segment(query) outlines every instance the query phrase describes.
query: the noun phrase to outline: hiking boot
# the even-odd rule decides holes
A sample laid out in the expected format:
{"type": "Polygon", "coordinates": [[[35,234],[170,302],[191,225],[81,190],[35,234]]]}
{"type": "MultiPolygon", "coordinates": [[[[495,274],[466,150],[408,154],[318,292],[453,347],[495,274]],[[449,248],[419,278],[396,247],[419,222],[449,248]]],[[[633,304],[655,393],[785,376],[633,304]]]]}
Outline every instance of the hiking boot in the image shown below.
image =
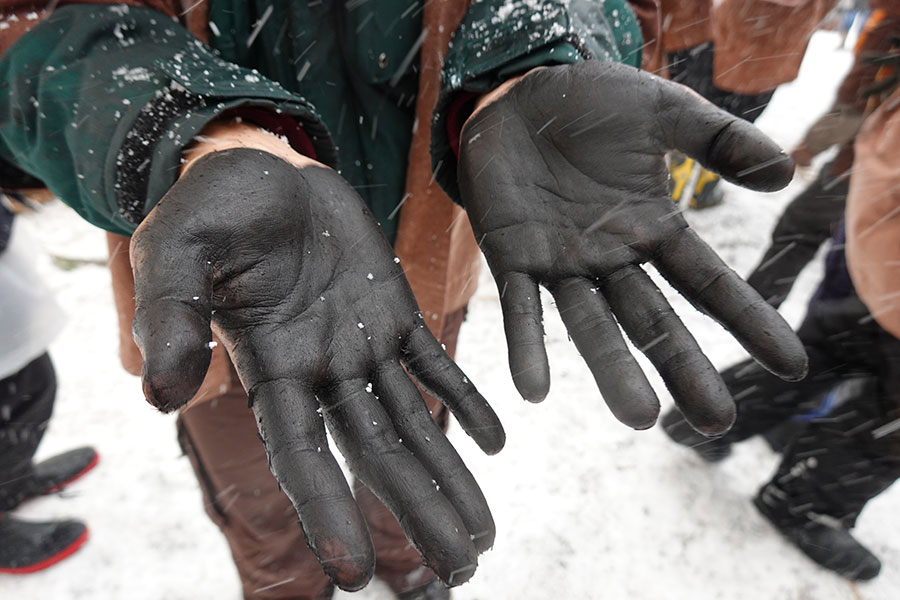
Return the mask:
{"type": "Polygon", "coordinates": [[[775,498],[767,491],[772,486],[765,486],[754,499],[754,504],[759,511],[785,538],[817,564],[850,580],[871,580],[879,574],[881,567],[879,559],[853,538],[847,529],[841,525],[839,520],[823,516],[816,519],[803,518],[799,522],[796,515],[784,514],[782,508],[785,504],[785,500],[775,498]]]}
{"type": "Polygon", "coordinates": [[[762,433],[762,436],[774,453],[782,453],[787,447],[802,431],[806,426],[807,423],[793,420],[787,420],[762,433]]]}
{"type": "Polygon", "coordinates": [[[722,203],[724,199],[724,192],[720,186],[720,177],[716,174],[702,167],[692,196],[689,205],[692,209],[700,210],[716,206],[722,203]]]}
{"type": "Polygon", "coordinates": [[[33,522],[18,520],[5,513],[0,513],[0,573],[13,574],[24,574],[33,573],[47,568],[63,560],[75,552],[84,544],[88,537],[87,527],[82,523],[72,520],[45,522],[33,522]]]}
{"type": "Polygon", "coordinates": [[[14,509],[22,503],[38,496],[56,493],[84,475],[95,467],[99,460],[99,455],[93,448],[83,447],[68,451],[32,465],[29,473],[21,480],[16,482],[16,487],[11,490],[0,487],[0,509],[8,511],[14,509]]]}
{"type": "Polygon", "coordinates": [[[691,183],[693,183],[693,188],[688,205],[694,209],[702,209],[711,207],[723,203],[724,193],[719,186],[720,177],[714,173],[704,168],[693,159],[677,152],[671,152],[669,160],[670,181],[669,179],[670,195],[675,203],[682,203],[683,197],[689,190],[691,183]]]}
{"type": "Polygon", "coordinates": [[[731,444],[723,441],[719,438],[711,438],[703,435],[694,430],[677,409],[672,409],[664,415],[660,421],[661,426],[668,437],[678,444],[691,448],[704,460],[710,463],[718,462],[728,457],[731,453],[731,444]]]}
{"type": "Polygon", "coordinates": [[[33,466],[31,478],[33,488],[36,492],[35,495],[46,495],[58,492],[93,469],[99,463],[99,456],[95,449],[90,447],[81,447],[57,455],[37,463],[33,466]]]}
{"type": "Polygon", "coordinates": [[[694,161],[685,155],[674,151],[669,154],[669,169],[670,177],[668,181],[669,193],[675,203],[678,204],[691,177],[694,161]]]}

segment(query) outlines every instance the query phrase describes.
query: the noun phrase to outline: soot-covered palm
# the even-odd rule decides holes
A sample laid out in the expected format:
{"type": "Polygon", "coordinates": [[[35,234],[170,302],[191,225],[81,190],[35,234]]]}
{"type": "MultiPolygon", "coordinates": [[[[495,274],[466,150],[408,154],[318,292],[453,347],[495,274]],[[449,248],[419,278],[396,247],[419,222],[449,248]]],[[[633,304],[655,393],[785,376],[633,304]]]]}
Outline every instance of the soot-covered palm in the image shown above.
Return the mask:
{"type": "Polygon", "coordinates": [[[136,298],[135,336],[144,356],[143,386],[149,401],[166,411],[186,403],[200,385],[210,362],[210,324],[225,343],[248,394],[276,477],[295,505],[308,540],[329,576],[344,589],[360,589],[373,574],[374,556],[366,524],[325,438],[325,423],[352,469],[390,508],[428,563],[446,583],[460,584],[474,572],[478,553],[492,545],[495,524],[477,483],[428,412],[410,375],[449,406],[465,429],[487,453],[499,451],[505,441],[502,427],[493,411],[426,328],[393,250],[360,198],[338,174],[321,166],[298,168],[263,151],[239,149],[210,154],[194,163],[135,232],[132,243],[136,298]]]}
{"type": "Polygon", "coordinates": [[[805,352],[790,327],[691,230],[668,196],[665,151],[681,150],[732,181],[757,190],[776,190],[789,183],[794,166],[781,150],[753,126],[712,106],[684,87],[620,64],[588,60],[580,64],[535,69],[466,121],[461,138],[459,179],[462,201],[499,288],[514,382],[525,399],[541,401],[549,391],[549,367],[544,346],[539,284],[550,290],[569,333],[592,372],[602,395],[618,419],[635,428],[651,427],[659,412],[658,398],[620,335],[619,325],[654,364],[690,424],[710,436],[725,432],[734,421],[735,407],[719,375],[641,266],[649,262],[695,306],[720,322],[767,368],[785,378],[801,378],[806,370],[805,352]]]}

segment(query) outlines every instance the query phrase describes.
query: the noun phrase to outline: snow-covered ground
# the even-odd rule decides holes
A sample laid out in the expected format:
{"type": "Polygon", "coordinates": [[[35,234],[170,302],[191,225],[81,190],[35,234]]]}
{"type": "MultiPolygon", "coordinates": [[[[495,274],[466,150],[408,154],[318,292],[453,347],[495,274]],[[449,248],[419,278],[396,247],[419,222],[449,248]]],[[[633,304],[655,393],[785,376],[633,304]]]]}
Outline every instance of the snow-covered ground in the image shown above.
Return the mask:
{"type": "MultiPolygon", "coordinates": [[[[503,418],[509,441],[501,455],[485,458],[456,425],[450,435],[480,482],[494,510],[498,531],[495,549],[483,556],[476,577],[453,593],[456,600],[655,599],[893,600],[900,595],[900,485],[872,501],[855,532],[885,562],[881,576],[872,583],[853,585],[815,566],[786,543],[756,512],[748,500],[775,469],[778,458],[756,439],[739,446],[731,459],[712,468],[668,440],[659,428],[635,433],[613,420],[548,301],[547,342],[552,364],[553,388],[543,405],[528,405],[517,396],[508,374],[496,289],[484,278],[461,338],[458,361],[503,418]]],[[[239,583],[222,537],[204,514],[190,468],[175,442],[173,418],[156,414],[142,399],[139,383],[120,369],[116,353],[116,321],[105,267],[88,265],[65,271],[41,255],[41,269],[71,318],[68,327],[51,348],[61,380],[57,408],[39,457],[89,442],[99,449],[103,461],[91,475],[58,496],[34,501],[19,511],[20,516],[35,519],[74,516],[89,522],[92,538],[74,557],[42,573],[20,577],[0,576],[0,597],[4,600],[206,600],[239,600],[239,583]]],[[[724,206],[688,216],[696,228],[736,270],[745,274],[755,265],[780,210],[808,181],[811,174],[800,174],[786,191],[766,196],[730,188],[724,206]]],[[[837,36],[817,33],[798,81],[781,89],[758,124],[787,149],[793,146],[806,126],[830,104],[835,86],[852,59],[848,51],[836,51],[837,36]]],[[[52,254],[105,261],[103,235],[79,221],[69,209],[57,204],[26,224],[52,254]]],[[[716,365],[724,367],[744,356],[727,334],[668,290],[667,294],[716,365]]],[[[818,277],[820,267],[811,267],[783,310],[796,324],[818,277]]],[[[339,599],[387,600],[387,588],[376,582],[359,594],[337,594],[339,599]]],[[[672,403],[654,372],[653,380],[666,407],[672,403]]]]}

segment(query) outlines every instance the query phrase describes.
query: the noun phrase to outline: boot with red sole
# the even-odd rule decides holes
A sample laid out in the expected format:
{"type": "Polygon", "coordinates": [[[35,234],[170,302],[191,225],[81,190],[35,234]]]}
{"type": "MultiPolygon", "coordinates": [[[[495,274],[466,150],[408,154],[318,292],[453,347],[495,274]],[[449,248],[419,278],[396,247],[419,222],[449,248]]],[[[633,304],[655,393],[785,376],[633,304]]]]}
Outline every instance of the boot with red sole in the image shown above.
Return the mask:
{"type": "Polygon", "coordinates": [[[10,511],[26,501],[39,496],[52,494],[58,492],[93,469],[98,464],[99,455],[92,447],[82,447],[65,452],[34,464],[26,476],[16,480],[16,487],[12,489],[5,489],[11,486],[0,487],[0,510],[10,511]]]}
{"type": "Polygon", "coordinates": [[[4,513],[0,513],[0,573],[11,574],[28,574],[43,570],[67,558],[79,549],[88,539],[88,529],[83,523],[72,520],[41,522],[22,521],[4,513]]]}

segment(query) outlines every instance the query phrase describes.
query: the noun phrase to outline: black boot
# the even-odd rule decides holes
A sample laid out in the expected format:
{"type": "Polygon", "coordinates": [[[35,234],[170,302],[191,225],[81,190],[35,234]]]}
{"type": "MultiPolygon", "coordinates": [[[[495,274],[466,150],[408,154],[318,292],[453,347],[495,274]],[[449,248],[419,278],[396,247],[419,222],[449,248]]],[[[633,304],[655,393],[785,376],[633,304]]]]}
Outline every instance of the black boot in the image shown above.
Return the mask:
{"type": "Polygon", "coordinates": [[[718,462],[728,457],[731,452],[731,445],[717,438],[709,438],[699,433],[692,428],[677,409],[672,409],[663,416],[660,422],[663,429],[670,439],[679,444],[691,448],[704,460],[711,463],[718,462]]]}
{"type": "Polygon", "coordinates": [[[438,580],[435,579],[419,587],[397,594],[397,600],[449,600],[451,597],[449,589],[438,580]]]}
{"type": "Polygon", "coordinates": [[[46,522],[31,522],[18,520],[5,513],[0,513],[0,573],[17,574],[26,574],[46,569],[71,555],[84,544],[88,536],[88,530],[84,524],[73,520],[46,522]]]}
{"type": "Polygon", "coordinates": [[[784,501],[778,498],[778,490],[768,484],[754,499],[754,504],[763,516],[789,541],[816,563],[850,580],[870,580],[879,574],[881,566],[879,559],[853,538],[847,529],[838,520],[825,517],[815,520],[791,514],[784,509],[784,501]]]}
{"type": "Polygon", "coordinates": [[[31,482],[34,495],[45,495],[58,492],[93,469],[99,461],[99,456],[95,449],[88,447],[81,447],[60,454],[35,464],[33,468],[31,482]]]}
{"type": "Polygon", "coordinates": [[[787,447],[805,427],[805,422],[787,420],[773,427],[761,435],[774,453],[782,453],[787,447]]]}
{"type": "Polygon", "coordinates": [[[32,465],[28,473],[8,485],[0,486],[0,510],[10,511],[29,499],[58,492],[93,469],[99,461],[99,456],[93,448],[83,447],[68,451],[32,465]]]}

